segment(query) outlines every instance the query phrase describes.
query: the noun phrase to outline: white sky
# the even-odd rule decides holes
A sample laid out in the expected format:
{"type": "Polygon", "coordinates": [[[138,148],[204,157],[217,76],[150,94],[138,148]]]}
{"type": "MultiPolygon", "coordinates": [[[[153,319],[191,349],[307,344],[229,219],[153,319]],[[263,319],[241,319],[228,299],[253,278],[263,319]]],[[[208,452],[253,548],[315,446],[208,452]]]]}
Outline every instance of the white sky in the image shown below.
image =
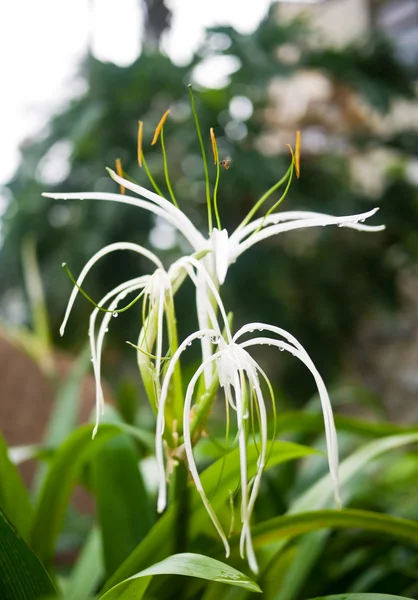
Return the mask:
{"type": "MultiPolygon", "coordinates": [[[[11,0],[3,8],[0,23],[0,75],[2,83],[2,93],[0,97],[0,185],[11,177],[19,161],[18,147],[23,140],[35,134],[44,126],[50,116],[70,97],[81,90],[74,78],[79,61],[85,54],[90,35],[94,54],[97,58],[114,62],[121,65],[127,65],[134,61],[140,52],[140,34],[143,22],[140,0],[11,0]]],[[[205,27],[217,24],[231,24],[242,33],[250,32],[256,28],[268,9],[272,0],[166,0],[174,12],[172,32],[164,39],[164,47],[175,62],[185,63],[199,44],[205,27]]]]}

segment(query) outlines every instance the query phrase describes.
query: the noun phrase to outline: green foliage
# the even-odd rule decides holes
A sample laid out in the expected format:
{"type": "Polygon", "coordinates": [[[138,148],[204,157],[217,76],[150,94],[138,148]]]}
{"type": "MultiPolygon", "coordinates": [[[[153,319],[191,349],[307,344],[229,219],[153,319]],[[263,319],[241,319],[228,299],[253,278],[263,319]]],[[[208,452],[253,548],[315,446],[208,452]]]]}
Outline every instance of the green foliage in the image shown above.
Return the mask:
{"type": "Polygon", "coordinates": [[[1,509],[0,511],[0,597],[4,600],[32,600],[41,596],[56,597],[54,586],[44,567],[7,518],[1,509]]]}

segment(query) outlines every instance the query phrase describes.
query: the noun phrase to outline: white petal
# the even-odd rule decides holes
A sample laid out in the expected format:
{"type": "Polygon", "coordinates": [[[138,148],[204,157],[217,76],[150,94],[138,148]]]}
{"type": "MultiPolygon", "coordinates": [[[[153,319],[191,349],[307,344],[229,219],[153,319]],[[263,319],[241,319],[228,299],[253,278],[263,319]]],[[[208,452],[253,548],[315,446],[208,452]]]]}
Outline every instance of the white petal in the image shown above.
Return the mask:
{"type": "MultiPolygon", "coordinates": [[[[96,389],[96,420],[95,427],[93,431],[93,439],[97,433],[100,416],[104,408],[104,402],[101,381],[101,358],[104,336],[108,329],[108,325],[112,316],[112,312],[106,312],[99,329],[97,340],[95,340],[95,322],[99,309],[95,308],[91,315],[90,320],[89,331],[92,360],[96,389]]],[[[99,306],[103,306],[108,300],[114,296],[116,297],[107,310],[112,311],[116,309],[119,303],[126,295],[144,287],[148,280],[148,276],[144,276],[122,284],[110,292],[100,301],[99,306]]]]}
{"type": "Polygon", "coordinates": [[[324,419],[329,468],[334,487],[334,492],[337,506],[340,506],[339,488],[338,479],[338,447],[336,431],[333,416],[331,404],[326,387],[318,371],[307,353],[298,342],[298,349],[294,346],[271,338],[260,337],[241,343],[242,348],[257,345],[272,345],[284,350],[292,354],[301,360],[311,372],[315,380],[320,398],[324,419]]]}
{"type": "Polygon", "coordinates": [[[229,261],[228,260],[229,249],[228,238],[228,233],[226,229],[219,231],[218,229],[214,228],[211,235],[212,245],[214,254],[216,274],[219,284],[222,285],[225,280],[228,268],[229,261]]]}
{"type": "Polygon", "coordinates": [[[130,250],[142,255],[150,260],[158,267],[162,268],[162,263],[153,253],[137,244],[126,242],[117,242],[104,247],[93,256],[86,264],[82,270],[77,280],[77,286],[74,286],[69,300],[64,318],[60,328],[60,335],[64,335],[65,328],[73,305],[79,291],[78,287],[81,287],[84,280],[89,271],[98,260],[109,253],[120,250],[130,250]]]}
{"type": "MultiPolygon", "coordinates": [[[[194,390],[197,382],[205,367],[205,362],[203,362],[196,371],[191,380],[187,388],[184,408],[183,425],[184,446],[186,454],[188,460],[189,470],[195,483],[197,490],[208,513],[217,531],[223,542],[227,558],[230,554],[230,550],[228,541],[220,523],[206,495],[202,486],[193,455],[190,430],[190,413],[194,390]]],[[[218,352],[208,359],[211,361],[216,360],[219,354],[218,352]]]]}
{"type": "Polygon", "coordinates": [[[111,193],[89,192],[79,193],[43,193],[42,195],[49,198],[66,200],[69,199],[84,199],[108,201],[118,202],[135,206],[144,209],[161,217],[180,231],[196,251],[200,251],[207,247],[209,243],[205,239],[186,216],[169,202],[168,205],[176,211],[168,211],[160,206],[148,201],[137,198],[119,194],[111,193]]]}
{"type": "Polygon", "coordinates": [[[177,363],[181,355],[193,341],[202,337],[216,335],[216,333],[212,328],[195,332],[187,337],[180,345],[171,359],[162,384],[161,392],[158,407],[156,431],[156,451],[157,467],[159,474],[159,487],[157,507],[159,514],[165,509],[167,500],[166,495],[166,482],[164,465],[163,438],[165,422],[165,406],[170,382],[174,372],[177,363]]]}
{"type": "Polygon", "coordinates": [[[256,233],[240,243],[235,243],[230,249],[230,263],[234,261],[239,256],[253,245],[269,237],[291,230],[313,227],[332,225],[339,225],[347,227],[355,226],[358,230],[359,227],[358,222],[366,219],[375,214],[378,209],[377,208],[362,214],[343,217],[338,217],[326,216],[309,219],[302,219],[281,224],[271,226],[256,233]]]}
{"type": "MultiPolygon", "coordinates": [[[[256,219],[241,229],[237,228],[231,236],[231,241],[236,243],[241,241],[261,226],[264,228],[270,225],[288,221],[296,221],[306,219],[328,217],[335,218],[330,215],[311,211],[284,211],[286,212],[275,213],[256,219]]],[[[374,232],[385,230],[385,225],[372,226],[359,223],[352,223],[348,222],[345,226],[356,230],[374,232]]],[[[362,219],[367,217],[361,216],[362,219]]],[[[377,208],[373,210],[376,212],[377,208]]]]}

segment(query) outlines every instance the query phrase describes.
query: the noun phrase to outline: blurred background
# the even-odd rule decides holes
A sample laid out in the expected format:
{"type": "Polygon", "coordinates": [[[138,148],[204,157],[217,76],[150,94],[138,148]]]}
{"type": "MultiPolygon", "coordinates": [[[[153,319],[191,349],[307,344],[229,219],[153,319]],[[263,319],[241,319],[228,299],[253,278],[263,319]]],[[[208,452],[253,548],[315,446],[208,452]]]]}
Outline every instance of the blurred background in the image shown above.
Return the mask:
{"type": "MultiPolygon", "coordinates": [[[[296,130],[302,133],[301,177],[292,186],[282,210],[310,210],[344,216],[380,207],[370,224],[386,223],[386,231],[370,234],[334,227],[291,232],[262,242],[231,267],[223,292],[226,308],[234,313],[234,327],[252,320],[270,322],[291,331],[307,349],[327,384],[336,411],[342,457],[369,439],[410,431],[418,415],[418,0],[313,0],[309,1],[177,0],[16,0],[8,3],[0,27],[0,62],[3,85],[0,119],[0,428],[28,482],[35,475],[27,461],[27,444],[41,444],[42,451],[60,444],[78,422],[87,421],[95,403],[87,331],[91,304],[78,297],[63,339],[58,332],[72,286],[61,265],[65,260],[76,275],[88,259],[105,244],[130,240],[154,250],[167,265],[187,249],[177,233],[166,223],[132,207],[100,202],[54,201],[41,196],[41,192],[119,191],[104,169],[120,158],[126,173],[145,186],[148,182],[136,162],[137,121],[144,120],[144,150],[155,181],[165,189],[162,156],[150,143],[157,123],[168,108],[172,111],[164,129],[171,177],[181,208],[203,232],[207,231],[203,171],[186,86],[193,83],[202,130],[215,129],[221,157],[231,156],[231,169],[222,173],[219,201],[223,227],[233,230],[260,196],[286,172],[290,160],[286,143],[294,144],[296,130]]],[[[308,583],[297,575],[302,597],[344,590],[417,594],[417,557],[411,546],[352,530],[331,536],[325,561],[312,559],[305,574],[315,565],[315,575],[308,583]]],[[[140,328],[141,308],[137,305],[114,321],[107,337],[102,370],[106,383],[106,397],[124,421],[152,431],[154,422],[127,339],[135,343],[140,328]]],[[[322,419],[312,377],[291,358],[261,351],[257,357],[271,377],[276,395],[280,437],[324,448],[322,419]]],[[[409,448],[402,453],[392,452],[350,488],[351,506],[417,519],[418,460],[409,448]]],[[[294,498],[326,469],[324,458],[312,463],[267,472],[257,511],[265,519],[284,512],[294,498]]],[[[96,301],[121,281],[147,273],[148,264],[126,253],[114,253],[98,263],[88,276],[85,289],[96,301]]],[[[69,515],[56,560],[72,561],[91,524],[91,501],[84,496],[69,515]]],[[[196,327],[195,310],[187,283],[175,298],[181,338],[196,327]]],[[[293,546],[283,556],[284,571],[292,559],[293,546]]]]}
{"type": "MultiPolygon", "coordinates": [[[[167,107],[172,110],[166,133],[171,176],[183,210],[205,231],[204,176],[188,100],[187,83],[194,83],[202,129],[215,128],[221,155],[232,157],[232,167],[222,175],[220,202],[223,226],[234,228],[262,194],[285,172],[290,158],[285,144],[294,142],[296,129],[302,132],[302,176],[292,187],[282,209],[302,209],[344,215],[381,207],[373,222],[387,224],[384,233],[368,234],[337,228],[291,232],[258,245],[232,268],[224,291],[227,308],[234,312],[236,326],[253,319],[275,323],[293,332],[308,350],[334,395],[334,405],[342,412],[412,424],[418,413],[418,230],[418,105],[416,96],[418,71],[418,0],[344,0],[259,2],[170,0],[80,0],[69,2],[17,0],[8,7],[8,18],[1,23],[1,67],[6,90],[1,99],[1,152],[0,309],[2,337],[0,354],[1,424],[10,443],[34,442],[43,432],[53,397],[48,377],[53,367],[65,374],[85,344],[90,306],[82,297],[77,301],[64,339],[57,333],[72,286],[60,264],[65,260],[76,274],[90,256],[105,244],[122,240],[136,241],[156,251],[168,263],[185,249],[172,227],[131,207],[100,203],[60,202],[41,197],[41,191],[118,191],[104,170],[120,157],[126,172],[143,184],[146,180],[136,163],[137,120],[144,120],[148,162],[157,181],[164,186],[160,152],[149,146],[154,128],[167,107]]],[[[126,388],[138,404],[144,401],[132,351],[124,341],[135,341],[139,326],[139,308],[122,314],[107,339],[104,373],[109,382],[109,398],[126,388]]],[[[272,375],[282,410],[304,406],[314,393],[313,381],[290,359],[259,355],[272,375]]],[[[96,300],[122,280],[147,272],[139,259],[117,253],[100,262],[88,276],[87,291],[96,300]]],[[[196,327],[186,290],[179,295],[178,318],[182,335],[196,327]]],[[[93,406],[91,394],[85,401],[85,416],[93,406]]]]}

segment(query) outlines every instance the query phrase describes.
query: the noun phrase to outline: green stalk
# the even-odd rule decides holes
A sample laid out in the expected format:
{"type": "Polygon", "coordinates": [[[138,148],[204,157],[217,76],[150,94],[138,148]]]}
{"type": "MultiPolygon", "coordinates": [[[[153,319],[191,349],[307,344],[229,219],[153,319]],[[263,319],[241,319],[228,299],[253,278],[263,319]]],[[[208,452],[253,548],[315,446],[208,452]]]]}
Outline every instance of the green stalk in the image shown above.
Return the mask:
{"type": "Polygon", "coordinates": [[[212,212],[210,190],[210,186],[208,168],[206,155],[203,141],[200,127],[196,110],[192,87],[190,84],[188,87],[191,100],[191,105],[198,137],[200,145],[201,151],[204,167],[206,186],[206,196],[208,212],[208,224],[209,234],[211,234],[213,228],[212,221],[212,212]]]}
{"type": "Polygon", "coordinates": [[[168,166],[167,157],[164,140],[164,127],[162,127],[160,134],[161,146],[163,155],[164,169],[165,178],[168,190],[173,203],[179,209],[179,206],[176,200],[171,184],[168,171],[168,166]]]}

